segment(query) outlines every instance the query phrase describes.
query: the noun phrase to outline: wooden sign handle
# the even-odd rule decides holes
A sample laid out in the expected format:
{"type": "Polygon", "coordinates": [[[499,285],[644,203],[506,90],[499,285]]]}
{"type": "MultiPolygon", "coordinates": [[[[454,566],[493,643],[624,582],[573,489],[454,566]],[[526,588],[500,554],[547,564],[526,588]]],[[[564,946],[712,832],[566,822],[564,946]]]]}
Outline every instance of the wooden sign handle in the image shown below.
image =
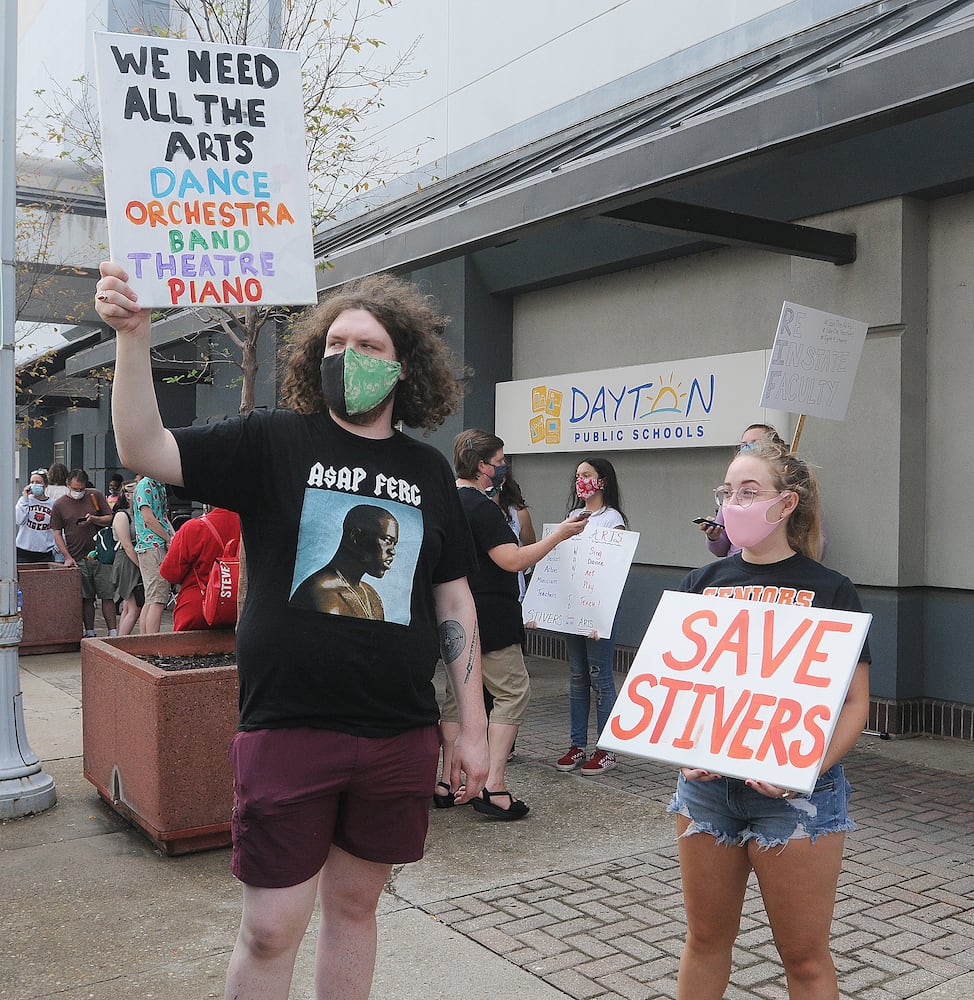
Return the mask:
{"type": "Polygon", "coordinates": [[[805,414],[800,414],[796,426],[790,449],[792,453],[797,453],[799,444],[804,427],[806,416],[805,414]]]}

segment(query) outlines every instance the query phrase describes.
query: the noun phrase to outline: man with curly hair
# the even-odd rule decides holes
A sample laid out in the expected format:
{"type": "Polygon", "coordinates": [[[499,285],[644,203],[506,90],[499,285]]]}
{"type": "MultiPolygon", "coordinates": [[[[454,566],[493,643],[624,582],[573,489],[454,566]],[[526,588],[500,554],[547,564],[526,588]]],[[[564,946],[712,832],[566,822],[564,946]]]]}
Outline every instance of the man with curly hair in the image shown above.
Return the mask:
{"type": "Polygon", "coordinates": [[[395,422],[433,430],[455,408],[461,395],[452,357],[441,336],[445,320],[414,286],[384,275],[361,280],[306,313],[289,339],[281,409],[258,411],[203,427],[165,429],[154,400],[149,354],[150,320],[119,266],[104,262],[96,296],[96,310],[118,333],[112,406],[117,446],[122,461],[207,503],[239,512],[250,584],[237,633],[241,721],[230,750],[235,786],[232,871],[244,883],[241,925],[227,974],[227,998],[287,998],[296,954],[318,898],[321,912],[314,974],[317,997],[367,998],[376,957],[375,907],[393,865],[421,858],[438,759],[437,710],[431,679],[441,654],[460,702],[461,727],[450,777],[458,803],[478,797],[487,774],[487,755],[476,616],[467,580],[477,563],[449,464],[433,447],[396,431],[395,422]],[[374,603],[384,614],[369,616],[355,610],[372,597],[347,575],[345,601],[325,604],[292,599],[340,546],[346,517],[361,506],[382,508],[396,557],[375,574],[374,603]]]}

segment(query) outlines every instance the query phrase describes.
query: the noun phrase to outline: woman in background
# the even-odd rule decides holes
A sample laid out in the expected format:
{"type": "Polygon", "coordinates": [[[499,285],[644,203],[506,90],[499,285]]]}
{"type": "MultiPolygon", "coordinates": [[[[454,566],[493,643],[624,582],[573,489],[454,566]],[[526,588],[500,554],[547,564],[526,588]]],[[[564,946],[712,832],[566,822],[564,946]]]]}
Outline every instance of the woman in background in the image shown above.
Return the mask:
{"type": "Polygon", "coordinates": [[[113,508],[112,531],[118,545],[112,568],[112,574],[120,607],[120,616],[118,622],[118,636],[126,636],[132,633],[141,613],[140,594],[144,600],[141,574],[134,546],[135,534],[132,506],[136,484],[134,480],[123,484],[113,508]]]}
{"type": "Polygon", "coordinates": [[[15,506],[16,538],[16,563],[38,563],[51,561],[54,544],[52,531],[50,526],[53,501],[47,493],[47,476],[45,470],[37,470],[30,474],[30,481],[24,489],[15,506]]]}
{"type": "MultiPolygon", "coordinates": [[[[733,546],[726,534],[723,524],[723,510],[719,507],[713,519],[717,527],[705,522],[699,526],[706,536],[705,544],[708,550],[714,555],[721,558],[735,554],[740,551],[739,547],[733,546]]],[[[742,433],[737,453],[746,452],[762,440],[768,439],[778,446],[787,447],[786,443],[771,424],[755,423],[745,428],[742,433]]]]}
{"type": "MultiPolygon", "coordinates": [[[[581,765],[581,774],[596,777],[617,765],[614,753],[598,749],[586,760],[592,692],[595,692],[597,732],[601,734],[615,702],[616,692],[612,673],[615,644],[614,633],[602,638],[594,632],[587,636],[566,634],[565,639],[570,671],[569,703],[570,725],[570,747],[554,765],[560,771],[570,771],[581,765]]],[[[577,467],[568,504],[568,518],[586,518],[586,530],[588,525],[626,530],[628,522],[623,512],[617,475],[612,463],[605,459],[592,457],[582,462],[577,467]]]]}

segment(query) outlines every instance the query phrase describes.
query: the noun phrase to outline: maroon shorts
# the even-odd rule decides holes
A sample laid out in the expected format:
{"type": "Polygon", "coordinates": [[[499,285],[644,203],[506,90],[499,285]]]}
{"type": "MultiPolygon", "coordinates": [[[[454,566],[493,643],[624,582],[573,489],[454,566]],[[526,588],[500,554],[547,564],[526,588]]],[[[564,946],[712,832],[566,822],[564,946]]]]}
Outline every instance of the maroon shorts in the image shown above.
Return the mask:
{"type": "Polygon", "coordinates": [[[432,725],[387,738],[362,738],[335,731],[307,728],[237,732],[228,751],[234,774],[233,842],[232,871],[244,884],[266,888],[280,888],[300,884],[315,875],[325,862],[332,844],[363,860],[387,864],[408,863],[422,858],[439,753],[438,729],[432,725]]]}

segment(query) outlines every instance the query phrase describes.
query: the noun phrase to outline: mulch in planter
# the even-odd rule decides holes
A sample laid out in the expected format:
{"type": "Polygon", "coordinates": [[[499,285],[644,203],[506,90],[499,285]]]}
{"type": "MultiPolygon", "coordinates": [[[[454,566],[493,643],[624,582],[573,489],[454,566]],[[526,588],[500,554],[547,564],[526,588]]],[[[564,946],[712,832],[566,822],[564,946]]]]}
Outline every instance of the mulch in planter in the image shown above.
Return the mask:
{"type": "Polygon", "coordinates": [[[143,655],[139,657],[156,667],[165,671],[176,671],[193,669],[231,666],[236,663],[236,652],[226,652],[197,655],[143,655]]]}

